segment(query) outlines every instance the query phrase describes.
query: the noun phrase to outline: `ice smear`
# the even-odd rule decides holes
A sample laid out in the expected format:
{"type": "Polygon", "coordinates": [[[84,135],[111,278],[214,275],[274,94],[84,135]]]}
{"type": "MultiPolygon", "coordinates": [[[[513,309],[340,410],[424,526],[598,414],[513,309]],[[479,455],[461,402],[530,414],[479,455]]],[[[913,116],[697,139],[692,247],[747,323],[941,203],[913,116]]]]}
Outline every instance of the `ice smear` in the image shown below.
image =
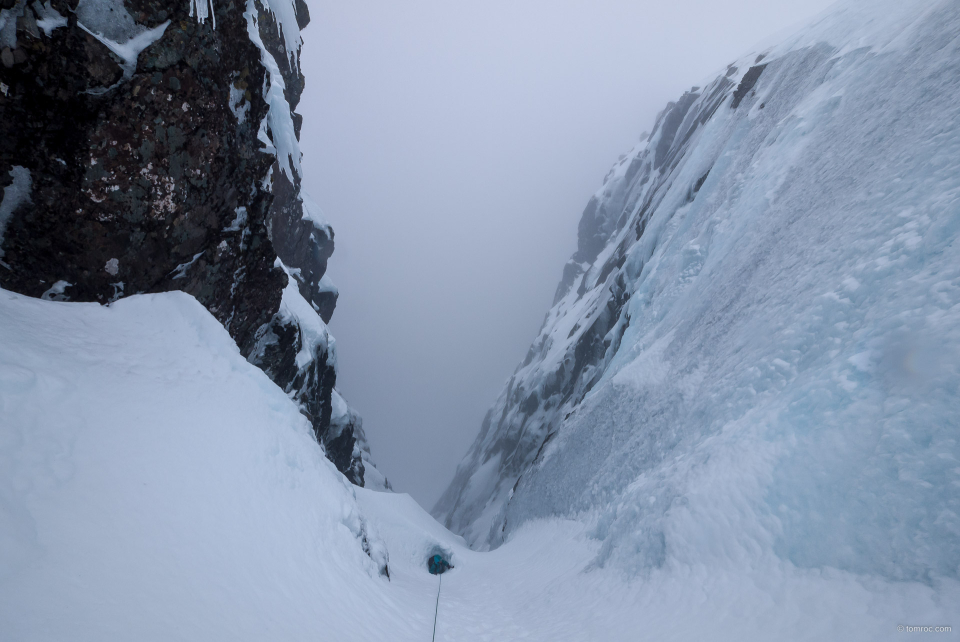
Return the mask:
{"type": "Polygon", "coordinates": [[[191,260],[185,263],[179,265],[170,273],[173,279],[180,279],[185,277],[187,270],[203,255],[202,251],[193,256],[191,260]]]}
{"type": "Polygon", "coordinates": [[[243,124],[245,121],[250,109],[250,104],[245,99],[245,91],[237,88],[231,84],[230,89],[230,94],[229,105],[231,110],[234,114],[239,124],[243,124]]]}
{"type": "Polygon", "coordinates": [[[55,29],[68,26],[68,20],[52,7],[50,0],[43,4],[36,0],[32,5],[35,11],[40,18],[37,22],[37,26],[42,30],[47,37],[50,37],[52,33],[55,29]]]}
{"type": "Polygon", "coordinates": [[[16,165],[8,172],[13,181],[4,188],[3,197],[0,201],[0,260],[5,255],[2,247],[6,228],[13,213],[22,204],[31,202],[32,179],[29,170],[22,166],[16,165]]]}
{"type": "Polygon", "coordinates": [[[66,288],[71,287],[72,284],[64,280],[59,280],[41,295],[41,299],[53,301],[68,301],[70,297],[65,294],[66,288]]]}
{"type": "Polygon", "coordinates": [[[246,206],[238,206],[235,211],[235,217],[229,226],[223,229],[223,232],[230,232],[241,231],[246,225],[248,217],[246,206]]]}
{"type": "Polygon", "coordinates": [[[266,0],[263,4],[273,15],[277,21],[283,38],[287,62],[293,70],[299,70],[299,55],[302,43],[302,39],[296,13],[296,2],[292,0],[266,0]]]}
{"type": "Polygon", "coordinates": [[[147,29],[128,39],[123,42],[117,42],[95,31],[78,21],[80,27],[103,44],[112,52],[123,60],[121,66],[123,70],[125,79],[129,79],[136,70],[137,60],[140,53],[159,39],[170,24],[170,20],[167,21],[151,29],[147,29]]]}
{"type": "Polygon", "coordinates": [[[208,17],[212,17],[212,27],[216,30],[216,17],[213,4],[213,0],[190,0],[190,7],[189,16],[192,17],[196,16],[197,21],[201,24],[205,23],[208,17]]]}
{"type": "MultiPolygon", "coordinates": [[[[258,12],[256,0],[247,0],[244,15],[247,21],[249,39],[261,50],[261,61],[268,73],[265,81],[264,98],[269,107],[268,113],[261,125],[258,137],[265,145],[264,151],[276,154],[282,172],[295,184],[301,173],[301,155],[290,111],[290,106],[284,95],[285,83],[277,62],[264,45],[259,32],[258,12]]],[[[300,37],[291,0],[276,0],[279,6],[290,5],[290,10],[293,14],[293,32],[298,41],[300,37]]],[[[291,26],[283,21],[285,28],[291,26]]]]}
{"type": "Polygon", "coordinates": [[[125,284],[123,281],[118,281],[110,284],[114,291],[110,298],[109,297],[108,303],[113,303],[118,300],[123,296],[124,292],[125,284]]]}
{"type": "MultiPolygon", "coordinates": [[[[170,24],[169,20],[153,28],[137,23],[127,10],[122,0],[80,0],[76,11],[79,26],[103,44],[123,61],[122,66],[125,80],[130,78],[136,70],[137,59],[140,53],[160,38],[170,24]]],[[[50,16],[52,20],[56,20],[56,16],[50,16]]]]}

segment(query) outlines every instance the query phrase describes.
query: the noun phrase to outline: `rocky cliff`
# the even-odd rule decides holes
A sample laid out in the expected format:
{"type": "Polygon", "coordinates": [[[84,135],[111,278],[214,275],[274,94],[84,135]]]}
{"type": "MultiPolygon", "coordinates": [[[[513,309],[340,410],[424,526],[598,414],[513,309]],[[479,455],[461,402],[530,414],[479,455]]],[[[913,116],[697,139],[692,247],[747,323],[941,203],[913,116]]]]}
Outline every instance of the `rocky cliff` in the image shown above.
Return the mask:
{"type": "Polygon", "coordinates": [[[336,372],[335,343],[325,328],[336,306],[337,291],[324,274],[334,247],[334,231],[301,188],[298,103],[304,80],[299,68],[300,31],[310,20],[303,0],[250,0],[243,2],[144,0],[1,0],[0,5],[0,183],[0,286],[11,291],[54,300],[111,302],[130,294],[179,290],[191,293],[223,323],[246,357],[298,401],[330,459],[356,485],[364,482],[362,431],[355,413],[335,412],[333,401],[336,372]]]}
{"type": "Polygon", "coordinates": [[[955,429],[960,423],[960,225],[960,75],[960,6],[955,2],[846,2],[780,46],[753,52],[667,106],[645,138],[616,164],[582,215],[577,252],[569,262],[539,335],[491,410],[434,514],[479,548],[497,546],[526,521],[560,516],[587,520],[602,546],[598,564],[613,558],[643,569],[715,559],[747,561],[766,550],[799,567],[825,566],[901,579],[956,578],[960,567],[960,468],[955,429]]]}

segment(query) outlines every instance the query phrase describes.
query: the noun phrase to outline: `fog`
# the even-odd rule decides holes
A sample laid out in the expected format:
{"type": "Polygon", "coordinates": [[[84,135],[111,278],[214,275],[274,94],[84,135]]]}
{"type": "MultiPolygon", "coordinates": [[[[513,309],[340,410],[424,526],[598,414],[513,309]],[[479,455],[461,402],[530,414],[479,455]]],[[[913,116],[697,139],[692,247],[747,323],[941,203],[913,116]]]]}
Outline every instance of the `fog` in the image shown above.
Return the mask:
{"type": "Polygon", "coordinates": [[[577,224],[584,206],[618,156],[631,148],[665,105],[777,31],[793,28],[830,4],[828,0],[676,0],[668,1],[425,0],[308,0],[312,21],[304,33],[302,65],[307,81],[301,104],[305,188],[321,206],[336,232],[336,249],[327,271],[341,291],[332,326],[339,353],[338,389],[362,415],[375,461],[398,491],[408,492],[428,510],[441,494],[479,430],[482,419],[534,339],[552,299],[563,265],[575,249],[577,224]]]}

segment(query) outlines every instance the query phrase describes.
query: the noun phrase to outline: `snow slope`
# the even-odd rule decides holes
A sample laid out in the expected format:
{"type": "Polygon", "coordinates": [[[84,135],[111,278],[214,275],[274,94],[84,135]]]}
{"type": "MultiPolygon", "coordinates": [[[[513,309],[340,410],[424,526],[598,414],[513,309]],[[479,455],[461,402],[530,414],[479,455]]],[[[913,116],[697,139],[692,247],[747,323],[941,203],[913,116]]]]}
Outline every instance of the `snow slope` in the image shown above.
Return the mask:
{"type": "Polygon", "coordinates": [[[132,296],[109,306],[44,301],[0,291],[0,638],[6,641],[198,640],[252,640],[421,641],[431,639],[438,579],[426,573],[425,557],[442,550],[456,567],[443,576],[436,640],[591,640],[890,639],[897,623],[954,623],[960,592],[956,584],[885,583],[839,571],[803,571],[771,555],[746,566],[665,568],[639,579],[593,565],[601,544],[580,520],[530,520],[496,551],[477,553],[435,521],[408,496],[353,487],[317,449],[308,424],[295,405],[260,370],[244,361],[223,327],[197,302],[183,293],[132,296]],[[389,558],[390,579],[364,551],[363,539],[375,559],[389,558]]]}
{"type": "Polygon", "coordinates": [[[668,569],[748,568],[775,562],[826,573],[839,569],[891,581],[954,582],[960,577],[960,66],[960,4],[952,0],[843,2],[784,44],[749,54],[663,110],[651,135],[615,166],[583,215],[578,252],[564,270],[564,277],[540,334],[492,410],[434,514],[478,548],[494,547],[531,519],[558,517],[582,519],[601,546],[595,562],[643,575],[668,569]]]}
{"type": "Polygon", "coordinates": [[[0,631],[4,640],[304,639],[317,634],[317,621],[374,634],[363,621],[349,622],[332,614],[362,611],[370,593],[370,608],[378,608],[376,586],[384,582],[375,563],[362,550],[363,523],[350,486],[317,447],[309,425],[294,403],[260,370],[246,362],[225,329],[192,297],[180,293],[134,296],[111,305],[48,302],[0,291],[0,582],[0,631]],[[350,581],[357,591],[337,590],[350,581]]]}

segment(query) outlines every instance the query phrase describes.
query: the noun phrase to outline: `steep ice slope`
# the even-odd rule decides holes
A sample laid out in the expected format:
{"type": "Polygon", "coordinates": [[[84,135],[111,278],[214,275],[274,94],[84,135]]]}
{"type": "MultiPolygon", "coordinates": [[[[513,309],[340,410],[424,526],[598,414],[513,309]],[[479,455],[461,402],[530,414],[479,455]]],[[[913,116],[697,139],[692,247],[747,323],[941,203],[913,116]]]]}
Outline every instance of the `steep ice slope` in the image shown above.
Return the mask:
{"type": "Polygon", "coordinates": [[[242,357],[228,334],[200,304],[182,292],[131,297],[109,306],[41,301],[0,290],[0,613],[3,642],[135,640],[303,640],[420,642],[431,639],[438,580],[426,572],[425,556],[438,549],[448,554],[456,567],[443,577],[436,640],[628,641],[642,635],[659,640],[825,639],[876,640],[892,636],[898,623],[955,623],[960,584],[881,583],[838,571],[800,571],[772,557],[745,567],[664,569],[630,582],[617,570],[593,567],[600,545],[582,522],[552,519],[528,522],[495,552],[477,553],[426,514],[409,496],[354,487],[317,451],[309,424],[292,400],[242,357]],[[388,555],[390,577],[378,574],[388,555]]]}
{"type": "Polygon", "coordinates": [[[614,168],[583,214],[578,243],[539,336],[484,422],[480,433],[434,513],[476,547],[496,546],[529,519],[557,515],[583,518],[603,546],[596,560],[645,571],[681,564],[751,565],[770,554],[801,567],[832,567],[893,578],[928,581],[960,575],[960,176],[960,3],[940,2],[844,2],[785,44],[740,59],[717,78],[667,106],[651,134],[614,168]]]}

